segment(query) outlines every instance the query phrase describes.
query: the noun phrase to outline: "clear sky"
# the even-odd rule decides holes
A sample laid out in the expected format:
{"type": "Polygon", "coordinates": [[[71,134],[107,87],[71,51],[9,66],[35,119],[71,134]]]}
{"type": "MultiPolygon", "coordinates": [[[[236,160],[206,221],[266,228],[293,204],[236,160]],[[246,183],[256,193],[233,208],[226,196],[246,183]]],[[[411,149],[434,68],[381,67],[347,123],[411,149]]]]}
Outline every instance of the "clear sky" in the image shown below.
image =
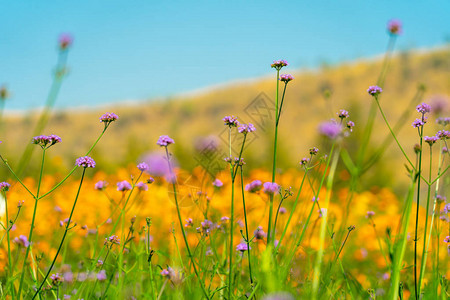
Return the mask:
{"type": "Polygon", "coordinates": [[[36,108],[44,104],[51,81],[51,73],[56,61],[56,40],[60,33],[69,31],[74,37],[74,44],[69,55],[70,73],[63,85],[57,107],[89,106],[127,100],[143,100],[160,96],[164,97],[242,78],[251,78],[269,74],[271,60],[286,59],[294,68],[313,67],[323,62],[333,63],[381,54],[387,44],[386,22],[395,17],[403,22],[403,35],[398,39],[397,49],[423,48],[441,45],[450,40],[450,1],[270,1],[152,1],[84,1],[0,1],[0,85],[6,83],[12,95],[5,108],[14,109],[36,108]]]}

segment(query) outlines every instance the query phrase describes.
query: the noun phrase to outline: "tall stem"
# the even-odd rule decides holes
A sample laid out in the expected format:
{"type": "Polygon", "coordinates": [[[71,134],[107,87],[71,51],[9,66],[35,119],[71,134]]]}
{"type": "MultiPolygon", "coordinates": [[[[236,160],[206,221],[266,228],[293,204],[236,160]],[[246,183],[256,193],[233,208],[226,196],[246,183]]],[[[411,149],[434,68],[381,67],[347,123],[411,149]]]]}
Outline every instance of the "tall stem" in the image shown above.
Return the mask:
{"type": "MultiPolygon", "coordinates": [[[[279,98],[279,69],[277,69],[277,74],[276,81],[277,79],[276,90],[276,100],[275,123],[275,134],[273,148],[273,155],[272,176],[272,182],[275,182],[276,165],[277,143],[278,130],[278,126],[279,98]]],[[[271,246],[272,230],[273,205],[274,195],[275,194],[270,194],[269,213],[268,229],[267,238],[267,244],[271,246]]]]}
{"type": "Polygon", "coordinates": [[[251,260],[250,245],[249,236],[248,225],[246,209],[244,193],[243,174],[243,170],[241,165],[240,170],[241,170],[240,174],[241,184],[241,188],[243,204],[244,215],[246,232],[246,237],[247,249],[249,264],[249,272],[250,282],[253,289],[253,281],[251,265],[251,260]]]}
{"type": "Polygon", "coordinates": [[[85,174],[86,168],[84,166],[80,182],[71,212],[69,216],[63,236],[59,245],[58,249],[50,266],[42,282],[37,290],[34,295],[32,299],[35,299],[36,297],[39,293],[46,281],[50,274],[59,254],[63,245],[68,231],[71,224],[72,217],[74,212],[77,201],[78,200],[81,189],[85,174]]]}
{"type": "Polygon", "coordinates": [[[208,294],[203,283],[200,279],[195,262],[190,249],[187,239],[182,220],[178,202],[177,195],[176,184],[175,175],[173,171],[168,150],[166,145],[165,149],[166,151],[166,155],[169,167],[170,174],[170,178],[172,181],[173,190],[174,196],[177,212],[179,222],[181,230],[188,254],[189,257],[193,266],[196,277],[199,282],[204,295],[207,299],[210,299],[208,294]]]}
{"type": "Polygon", "coordinates": [[[32,235],[33,233],[36,216],[37,209],[37,205],[39,197],[40,187],[42,179],[44,166],[46,149],[44,147],[42,154],[40,173],[38,184],[37,191],[35,198],[35,202],[30,230],[28,240],[29,244],[26,250],[26,251],[22,267],[21,275],[17,299],[21,300],[20,299],[25,274],[25,270],[26,264],[32,243],[32,235]]]}
{"type": "Polygon", "coordinates": [[[417,183],[417,187],[416,210],[416,219],[415,228],[414,251],[414,278],[415,292],[415,296],[416,300],[420,299],[419,298],[420,287],[418,287],[417,276],[417,248],[418,234],[419,212],[420,189],[421,175],[422,156],[423,150],[422,151],[423,139],[423,126],[421,126],[419,131],[420,139],[420,148],[418,166],[418,173],[416,174],[418,182],[417,183]]]}

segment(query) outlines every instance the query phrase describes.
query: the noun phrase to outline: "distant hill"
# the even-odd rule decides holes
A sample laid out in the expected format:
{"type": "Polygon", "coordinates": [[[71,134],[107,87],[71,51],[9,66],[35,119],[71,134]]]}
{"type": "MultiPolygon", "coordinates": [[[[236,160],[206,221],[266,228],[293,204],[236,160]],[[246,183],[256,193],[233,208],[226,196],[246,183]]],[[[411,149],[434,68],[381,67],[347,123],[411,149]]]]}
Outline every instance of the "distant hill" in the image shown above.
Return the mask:
{"type": "MultiPolygon", "coordinates": [[[[227,133],[221,119],[226,115],[237,115],[241,121],[255,123],[258,129],[252,142],[246,150],[245,157],[249,165],[256,168],[269,165],[272,153],[273,120],[267,117],[267,107],[275,97],[275,70],[272,77],[244,81],[210,89],[204,92],[185,95],[159,101],[151,101],[134,104],[115,105],[109,108],[95,111],[80,111],[72,110],[55,112],[44,134],[59,134],[64,141],[49,151],[48,170],[59,171],[72,165],[75,158],[84,154],[102,128],[98,118],[104,111],[114,111],[121,119],[110,127],[93,154],[100,168],[112,173],[117,167],[136,162],[143,153],[158,150],[155,143],[159,135],[168,134],[177,141],[173,148],[176,156],[182,167],[189,169],[198,165],[195,149],[204,137],[215,136],[221,149],[226,150],[227,133]]],[[[342,64],[337,66],[323,66],[316,70],[294,70],[287,68],[281,71],[295,75],[295,80],[288,84],[279,133],[280,147],[280,169],[295,167],[297,162],[306,155],[308,149],[321,143],[317,135],[317,126],[322,121],[335,117],[339,109],[347,109],[356,125],[353,135],[346,143],[352,148],[358,147],[358,137],[362,131],[372,99],[366,92],[368,86],[375,83],[381,68],[381,58],[342,64]]],[[[405,109],[413,111],[415,106],[408,106],[419,86],[425,87],[423,100],[442,98],[447,102],[447,109],[450,104],[447,97],[450,93],[450,48],[418,52],[403,52],[395,55],[390,66],[381,100],[388,118],[394,123],[405,109]]],[[[1,129],[1,153],[14,165],[26,145],[31,139],[32,129],[36,121],[36,112],[30,112],[22,116],[7,116],[1,129]]],[[[417,133],[410,125],[416,116],[414,112],[402,131],[400,139],[408,151],[412,149],[417,133]]],[[[383,122],[378,117],[372,145],[378,144],[389,134],[383,122]]],[[[383,162],[387,164],[402,161],[397,148],[392,146],[383,162]]],[[[38,167],[38,157],[30,164],[29,175],[38,167]]],[[[435,124],[427,128],[432,135],[435,124]]]]}

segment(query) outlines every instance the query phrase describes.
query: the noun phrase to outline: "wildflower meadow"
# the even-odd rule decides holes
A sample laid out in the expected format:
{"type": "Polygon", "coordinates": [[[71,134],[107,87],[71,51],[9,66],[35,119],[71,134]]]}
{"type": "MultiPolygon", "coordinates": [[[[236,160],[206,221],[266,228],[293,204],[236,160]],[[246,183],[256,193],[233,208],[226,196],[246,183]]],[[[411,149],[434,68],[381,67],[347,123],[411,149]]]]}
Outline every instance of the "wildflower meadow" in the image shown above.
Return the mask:
{"type": "MultiPolygon", "coordinates": [[[[159,138],[146,141],[145,152],[151,152],[116,168],[104,151],[116,151],[114,144],[123,134],[124,121],[119,111],[111,110],[83,120],[88,126],[90,135],[86,136],[73,128],[69,137],[48,132],[48,125],[56,115],[54,108],[61,85],[66,79],[68,58],[74,41],[70,34],[63,34],[58,41],[58,57],[47,102],[32,121],[33,134],[9,141],[0,136],[1,184],[0,297],[6,299],[287,299],[448,299],[450,292],[450,233],[448,191],[450,119],[436,103],[425,97],[425,88],[419,86],[409,106],[404,106],[398,119],[392,117],[392,105],[383,98],[391,87],[388,83],[396,42],[402,36],[402,22],[393,19],[387,24],[386,51],[380,63],[371,70],[373,80],[365,85],[353,85],[353,90],[361,91],[364,110],[353,109],[353,105],[331,108],[333,118],[324,113],[309,135],[296,128],[311,113],[308,109],[292,111],[293,87],[306,85],[299,76],[290,74],[289,62],[283,59],[267,62],[267,69],[273,73],[268,81],[275,94],[269,95],[271,108],[263,125],[246,117],[242,111],[228,111],[226,115],[212,114],[211,122],[221,127],[220,139],[209,137],[197,142],[196,152],[188,152],[181,127],[175,132],[156,121],[145,125],[159,138]],[[366,183],[367,174],[382,177],[378,171],[381,165],[395,174],[384,187],[366,183]],[[63,158],[70,161],[69,168],[57,158],[66,138],[78,141],[63,158]],[[288,158],[285,148],[299,153],[297,161],[288,158]],[[281,134],[283,127],[291,127],[291,135],[281,134]],[[406,131],[413,132],[413,140],[403,137],[406,131]],[[297,117],[285,120],[289,109],[297,117]],[[293,149],[299,142],[306,151],[293,149]],[[102,143],[108,143],[108,148],[98,151],[102,143]],[[257,140],[267,141],[263,148],[257,140]]],[[[0,104],[6,106],[11,94],[6,85],[0,89],[0,104]]],[[[12,131],[3,115],[1,121],[8,131],[12,131]]]]}

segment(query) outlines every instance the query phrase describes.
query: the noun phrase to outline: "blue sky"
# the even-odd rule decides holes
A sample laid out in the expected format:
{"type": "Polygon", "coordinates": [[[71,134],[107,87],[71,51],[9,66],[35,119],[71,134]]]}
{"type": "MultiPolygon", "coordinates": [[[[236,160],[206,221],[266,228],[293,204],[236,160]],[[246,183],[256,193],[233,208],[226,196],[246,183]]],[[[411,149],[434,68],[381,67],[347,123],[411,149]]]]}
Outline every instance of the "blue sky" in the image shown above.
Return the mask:
{"type": "Polygon", "coordinates": [[[69,55],[70,73],[63,85],[57,107],[91,106],[126,100],[143,100],[155,97],[166,97],[242,78],[251,78],[268,74],[273,59],[287,59],[293,68],[314,67],[323,62],[333,63],[377,55],[383,52],[387,44],[386,23],[393,18],[401,19],[404,25],[404,32],[398,40],[397,49],[432,47],[444,44],[450,40],[449,1],[217,1],[2,1],[0,16],[0,84],[6,84],[13,94],[6,106],[9,110],[42,107],[51,83],[51,73],[57,59],[56,40],[60,33],[68,32],[74,35],[74,44],[69,55]]]}

